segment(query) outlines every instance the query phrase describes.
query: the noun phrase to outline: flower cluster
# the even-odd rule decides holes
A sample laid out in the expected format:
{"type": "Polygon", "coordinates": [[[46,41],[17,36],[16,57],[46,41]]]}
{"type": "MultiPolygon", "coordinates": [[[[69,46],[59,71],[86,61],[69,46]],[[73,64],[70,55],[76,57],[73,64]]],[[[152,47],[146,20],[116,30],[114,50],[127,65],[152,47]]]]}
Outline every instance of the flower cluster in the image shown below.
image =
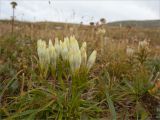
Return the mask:
{"type": "Polygon", "coordinates": [[[49,40],[49,44],[47,45],[45,41],[39,40],[38,39],[37,45],[37,49],[39,60],[40,65],[41,69],[42,69],[48,65],[51,65],[51,69],[52,68],[56,69],[56,65],[57,61],[61,59],[63,61],[69,62],[70,67],[72,72],[73,73],[77,71],[82,67],[87,69],[88,71],[92,67],[96,59],[96,54],[98,53],[94,50],[89,57],[87,61],[87,46],[86,42],[83,42],[81,47],[80,48],[78,42],[74,36],[70,36],[72,37],[66,37],[63,42],[57,38],[55,40],[55,44],[53,45],[51,40],[49,40]]]}
{"type": "Polygon", "coordinates": [[[38,40],[37,44],[38,48],[37,46],[37,51],[39,59],[39,61],[40,65],[39,63],[41,70],[43,70],[47,67],[44,66],[48,66],[50,63],[49,49],[48,47],[47,49],[46,42],[45,41],[39,40],[38,40]]]}

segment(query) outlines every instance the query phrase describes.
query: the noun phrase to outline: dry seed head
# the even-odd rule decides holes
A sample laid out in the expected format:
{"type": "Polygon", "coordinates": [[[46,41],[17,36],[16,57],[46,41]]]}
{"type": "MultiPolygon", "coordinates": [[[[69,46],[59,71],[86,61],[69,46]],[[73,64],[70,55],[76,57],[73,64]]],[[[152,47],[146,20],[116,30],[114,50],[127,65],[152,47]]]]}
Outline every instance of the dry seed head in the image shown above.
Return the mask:
{"type": "Polygon", "coordinates": [[[149,48],[149,41],[148,43],[145,39],[144,41],[139,41],[138,50],[144,49],[148,50],[149,48]]]}
{"type": "Polygon", "coordinates": [[[81,48],[81,49],[85,49],[86,51],[87,46],[86,42],[83,42],[81,48]]]}
{"type": "Polygon", "coordinates": [[[127,56],[132,57],[133,56],[135,51],[134,50],[134,49],[128,46],[127,47],[126,52],[127,56]]]}
{"type": "Polygon", "coordinates": [[[107,31],[103,28],[99,28],[97,32],[97,34],[105,34],[106,32],[107,31]]]}

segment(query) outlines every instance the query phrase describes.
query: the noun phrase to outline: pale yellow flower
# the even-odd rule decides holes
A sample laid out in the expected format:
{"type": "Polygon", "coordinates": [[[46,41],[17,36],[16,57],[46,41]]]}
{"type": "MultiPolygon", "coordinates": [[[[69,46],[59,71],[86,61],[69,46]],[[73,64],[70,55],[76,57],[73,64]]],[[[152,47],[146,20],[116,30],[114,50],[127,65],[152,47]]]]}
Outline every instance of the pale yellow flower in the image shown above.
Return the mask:
{"type": "Polygon", "coordinates": [[[72,73],[73,72],[75,71],[75,66],[74,55],[74,51],[70,51],[69,54],[69,62],[72,73]]]}
{"type": "Polygon", "coordinates": [[[66,43],[68,50],[70,47],[70,42],[68,37],[66,37],[65,36],[64,41],[66,43]]]}
{"type": "Polygon", "coordinates": [[[67,59],[68,61],[68,50],[66,42],[63,42],[61,46],[61,53],[62,59],[66,61],[67,59]]]}
{"type": "Polygon", "coordinates": [[[55,42],[54,46],[57,58],[57,60],[60,55],[61,48],[60,43],[58,39],[59,38],[55,38],[55,42]]]}
{"type": "Polygon", "coordinates": [[[38,40],[37,43],[37,51],[39,58],[42,58],[44,56],[46,47],[46,42],[41,40],[38,40]]]}
{"type": "Polygon", "coordinates": [[[75,63],[75,69],[78,70],[79,70],[81,63],[82,59],[81,58],[81,53],[79,49],[78,52],[77,50],[74,57],[75,63]]]}
{"type": "Polygon", "coordinates": [[[86,42],[83,42],[83,43],[80,50],[81,52],[82,65],[85,66],[87,61],[87,56],[86,49],[87,47],[86,42]]]}
{"type": "Polygon", "coordinates": [[[71,36],[70,39],[69,43],[70,42],[69,48],[70,46],[70,50],[74,50],[75,51],[79,50],[79,46],[78,42],[75,38],[75,36],[71,36]]]}
{"type": "Polygon", "coordinates": [[[39,59],[40,64],[41,66],[46,63],[46,57],[45,59],[46,55],[46,42],[41,40],[38,40],[37,43],[37,51],[39,59]]]}
{"type": "Polygon", "coordinates": [[[47,66],[49,65],[53,65],[55,70],[56,68],[56,61],[61,54],[62,60],[67,61],[69,62],[72,73],[74,73],[77,71],[79,71],[81,66],[83,66],[83,68],[85,68],[89,70],[93,65],[96,59],[96,55],[97,53],[94,49],[87,62],[87,46],[86,42],[83,42],[81,48],[79,48],[79,46],[78,42],[75,37],[76,36],[73,36],[69,37],[65,37],[63,43],[60,39],[60,42],[57,37],[55,40],[55,44],[53,45],[51,40],[49,40],[48,48],[45,41],[39,40],[37,42],[37,49],[40,65],[41,63],[41,68],[45,69],[45,66],[47,70],[48,69],[47,66]]]}
{"type": "Polygon", "coordinates": [[[70,51],[69,54],[69,61],[72,73],[73,73],[77,71],[80,69],[81,61],[81,55],[80,51],[70,51]]]}
{"type": "Polygon", "coordinates": [[[46,48],[45,50],[44,63],[45,67],[46,66],[50,64],[50,52],[49,48],[46,48]]]}
{"type": "Polygon", "coordinates": [[[48,47],[50,60],[51,65],[55,66],[53,67],[56,68],[56,64],[57,56],[55,48],[53,45],[51,39],[49,42],[49,46],[48,47]]]}
{"type": "Polygon", "coordinates": [[[87,64],[87,69],[90,70],[93,65],[94,64],[96,59],[97,51],[94,50],[89,57],[87,64]]]}

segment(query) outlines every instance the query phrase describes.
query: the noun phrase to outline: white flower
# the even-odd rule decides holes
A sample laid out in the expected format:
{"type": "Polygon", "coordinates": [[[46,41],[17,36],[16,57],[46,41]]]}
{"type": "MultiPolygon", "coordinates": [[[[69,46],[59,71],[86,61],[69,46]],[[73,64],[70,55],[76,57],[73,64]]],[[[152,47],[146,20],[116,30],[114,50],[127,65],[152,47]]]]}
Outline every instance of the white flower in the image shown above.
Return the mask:
{"type": "Polygon", "coordinates": [[[89,57],[87,64],[87,69],[90,70],[94,63],[95,63],[97,51],[94,50],[89,57]]]}

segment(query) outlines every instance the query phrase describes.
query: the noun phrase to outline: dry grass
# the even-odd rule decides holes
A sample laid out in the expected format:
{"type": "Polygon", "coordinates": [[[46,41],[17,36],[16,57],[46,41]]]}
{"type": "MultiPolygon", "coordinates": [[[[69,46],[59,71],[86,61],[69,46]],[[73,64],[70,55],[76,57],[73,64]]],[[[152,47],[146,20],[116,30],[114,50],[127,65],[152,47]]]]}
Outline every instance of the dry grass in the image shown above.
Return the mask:
{"type": "MultiPolygon", "coordinates": [[[[2,118],[21,119],[27,116],[19,117],[15,117],[18,113],[22,113],[33,108],[40,109],[43,111],[38,113],[33,117],[40,119],[44,119],[51,114],[58,114],[56,110],[52,111],[50,107],[46,107],[49,113],[42,109],[44,102],[42,101],[30,103],[26,106],[22,104],[26,100],[30,101],[27,97],[25,100],[26,95],[37,87],[47,87],[48,83],[43,84],[38,82],[39,76],[38,68],[36,59],[37,55],[36,50],[36,43],[39,38],[49,41],[47,40],[52,39],[53,42],[56,36],[61,40],[66,36],[74,35],[79,40],[80,44],[84,41],[87,41],[88,54],[95,48],[98,52],[96,63],[89,76],[89,80],[93,80],[83,93],[84,100],[91,99],[92,104],[96,104],[97,109],[88,102],[84,104],[85,107],[90,106],[88,109],[83,108],[86,113],[81,116],[86,117],[88,114],[88,119],[92,119],[94,116],[96,120],[101,118],[108,119],[115,118],[115,110],[116,112],[117,119],[154,119],[159,113],[156,108],[160,99],[159,88],[155,91],[155,86],[159,86],[160,58],[160,29],[126,28],[109,27],[103,26],[106,30],[105,34],[97,34],[97,32],[100,27],[68,24],[52,23],[23,23],[19,22],[15,23],[14,35],[11,35],[11,26],[9,22],[0,22],[0,81],[1,79],[0,89],[2,92],[7,85],[7,87],[1,99],[1,106],[0,113],[2,118]],[[143,56],[141,52],[138,52],[138,45],[139,41],[146,40],[150,41],[149,51],[147,52],[147,56],[143,62],[140,60],[143,56]],[[129,58],[126,53],[127,47],[131,47],[136,51],[133,57],[129,58]],[[19,105],[23,105],[20,108],[19,105]],[[13,80],[13,82],[9,82],[13,80]]],[[[64,116],[63,117],[67,119],[74,119],[75,115],[79,120],[79,113],[73,112],[73,117],[66,117],[65,111],[63,111],[64,116]]],[[[44,100],[42,96],[34,100],[41,99],[49,103],[50,95],[49,93],[44,94],[47,91],[43,91],[43,95],[49,95],[44,100]]],[[[63,99],[58,96],[53,96],[54,102],[58,99],[63,99]]],[[[68,101],[67,105],[71,105],[68,101]]],[[[32,94],[36,96],[33,92],[32,94]]]]}

